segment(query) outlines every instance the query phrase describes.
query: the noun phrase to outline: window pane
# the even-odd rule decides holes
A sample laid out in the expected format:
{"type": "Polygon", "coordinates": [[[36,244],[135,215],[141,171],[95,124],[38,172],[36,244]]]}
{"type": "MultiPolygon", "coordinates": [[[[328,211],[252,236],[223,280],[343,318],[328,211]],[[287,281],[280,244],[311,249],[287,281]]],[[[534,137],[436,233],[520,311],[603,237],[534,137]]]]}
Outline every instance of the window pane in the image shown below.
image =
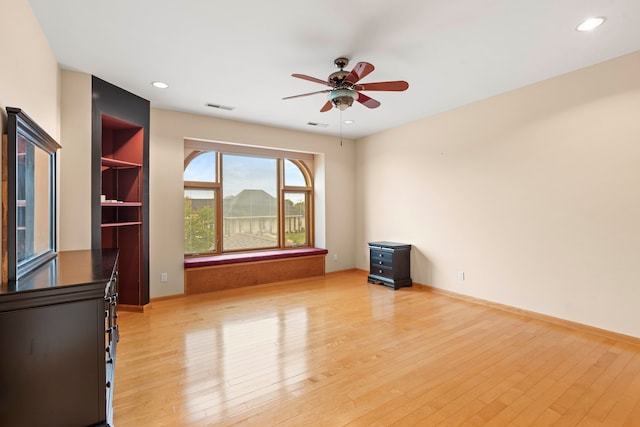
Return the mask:
{"type": "Polygon", "coordinates": [[[298,166],[293,162],[291,160],[285,159],[284,164],[284,180],[286,186],[295,186],[306,187],[307,185],[304,175],[298,166]]]}
{"type": "Polygon", "coordinates": [[[216,180],[216,172],[215,168],[216,164],[215,160],[217,156],[215,152],[208,151],[196,155],[188,164],[184,173],[184,181],[215,182],[216,180]]]}
{"type": "Polygon", "coordinates": [[[277,161],[274,159],[224,154],[222,170],[223,206],[223,250],[242,250],[278,247],[278,229],[276,187],[277,189],[277,161]]]}
{"type": "Polygon", "coordinates": [[[215,251],[216,242],[215,227],[215,189],[189,188],[185,187],[184,192],[184,222],[185,244],[185,253],[191,254],[215,251]]]}
{"type": "Polygon", "coordinates": [[[306,193],[302,192],[285,192],[284,198],[285,214],[285,246],[294,246],[307,245],[306,220],[306,193]]]}

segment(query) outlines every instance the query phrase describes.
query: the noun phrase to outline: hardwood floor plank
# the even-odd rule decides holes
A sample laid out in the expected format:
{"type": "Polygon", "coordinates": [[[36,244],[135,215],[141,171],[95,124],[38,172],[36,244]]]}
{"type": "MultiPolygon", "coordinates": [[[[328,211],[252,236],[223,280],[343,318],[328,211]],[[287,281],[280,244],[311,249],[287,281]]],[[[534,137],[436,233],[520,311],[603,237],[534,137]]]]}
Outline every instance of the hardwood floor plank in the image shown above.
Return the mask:
{"type": "Polygon", "coordinates": [[[553,372],[549,373],[546,377],[555,380],[551,386],[545,391],[544,395],[539,398],[511,422],[510,425],[549,425],[556,422],[560,418],[560,414],[553,409],[553,405],[559,397],[567,391],[577,379],[599,356],[600,352],[605,345],[603,344],[589,352],[585,351],[593,347],[586,347],[576,350],[573,357],[565,359],[553,372]]]}
{"type": "Polygon", "coordinates": [[[627,417],[623,425],[625,427],[633,427],[639,425],[640,421],[640,400],[636,399],[636,404],[631,411],[627,417]]]}
{"type": "Polygon", "coordinates": [[[396,291],[366,283],[366,274],[356,270],[329,274],[324,277],[256,286],[156,301],[143,313],[120,313],[121,338],[117,352],[114,398],[114,423],[118,426],[300,426],[379,426],[440,425],[444,426],[607,425],[640,425],[640,346],[516,314],[430,292],[417,286],[396,291]]]}
{"type": "MultiPolygon", "coordinates": [[[[607,419],[613,408],[620,400],[620,396],[623,396],[640,372],[640,360],[633,359],[631,354],[625,352],[629,357],[629,361],[606,389],[606,390],[589,410],[578,426],[586,425],[590,422],[601,424],[607,419]]],[[[614,422],[614,418],[609,418],[609,422],[614,422]]],[[[623,421],[618,418],[617,422],[623,421]]]]}
{"type": "Polygon", "coordinates": [[[603,394],[616,377],[629,361],[632,356],[631,354],[611,356],[613,352],[607,351],[590,369],[590,375],[583,385],[583,391],[557,422],[558,425],[578,425],[583,419],[587,413],[603,395],[603,394]]]}

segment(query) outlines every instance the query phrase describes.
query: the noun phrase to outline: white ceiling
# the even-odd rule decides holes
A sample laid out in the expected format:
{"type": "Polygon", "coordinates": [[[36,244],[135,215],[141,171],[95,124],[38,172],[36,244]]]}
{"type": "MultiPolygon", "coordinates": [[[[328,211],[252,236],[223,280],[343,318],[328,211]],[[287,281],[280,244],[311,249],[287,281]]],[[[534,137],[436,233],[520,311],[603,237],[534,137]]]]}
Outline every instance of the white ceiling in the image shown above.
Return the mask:
{"type": "Polygon", "coordinates": [[[640,0],[310,0],[235,1],[207,0],[29,0],[62,68],[92,74],[151,101],[154,107],[339,136],[341,114],[336,108],[324,113],[318,112],[327,99],[321,94],[288,100],[282,97],[326,89],[323,85],[291,77],[294,72],[324,79],[336,69],[332,61],[341,55],[351,59],[350,67],[361,61],[371,62],[377,69],[360,82],[407,80],[411,87],[405,92],[365,92],[383,104],[375,110],[356,103],[341,115],[356,122],[342,127],[345,138],[357,138],[632,52],[640,50],[640,0]],[[574,30],[580,21],[589,16],[607,16],[606,23],[592,33],[580,33],[574,30]],[[208,102],[236,107],[233,111],[216,110],[206,106],[208,102]],[[160,90],[150,86],[155,79],[169,83],[169,89],[160,90]],[[311,127],[307,122],[326,123],[327,128],[311,127]]]}

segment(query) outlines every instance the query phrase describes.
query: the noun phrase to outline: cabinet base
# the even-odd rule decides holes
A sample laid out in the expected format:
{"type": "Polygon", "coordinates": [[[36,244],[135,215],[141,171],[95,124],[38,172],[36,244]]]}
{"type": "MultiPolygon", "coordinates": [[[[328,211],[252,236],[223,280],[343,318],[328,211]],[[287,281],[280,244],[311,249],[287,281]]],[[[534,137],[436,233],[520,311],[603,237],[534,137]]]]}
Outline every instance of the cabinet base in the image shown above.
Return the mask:
{"type": "Polygon", "coordinates": [[[382,280],[378,276],[370,275],[368,277],[368,283],[377,284],[382,285],[395,290],[405,287],[412,287],[412,279],[407,279],[395,281],[382,280]]]}
{"type": "Polygon", "coordinates": [[[118,304],[118,310],[121,311],[143,313],[150,307],[150,304],[141,305],[123,304],[118,304]]]}

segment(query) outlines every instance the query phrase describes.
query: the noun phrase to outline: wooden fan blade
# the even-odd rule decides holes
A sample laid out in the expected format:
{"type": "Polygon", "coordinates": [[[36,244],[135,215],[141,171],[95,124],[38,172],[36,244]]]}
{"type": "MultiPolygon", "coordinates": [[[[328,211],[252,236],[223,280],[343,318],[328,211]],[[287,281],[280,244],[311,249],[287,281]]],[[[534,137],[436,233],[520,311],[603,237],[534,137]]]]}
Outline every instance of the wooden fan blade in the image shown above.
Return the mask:
{"type": "Polygon", "coordinates": [[[403,91],[407,89],[410,85],[405,81],[390,81],[388,82],[381,82],[369,83],[361,84],[356,86],[356,90],[385,91],[403,91]]]}
{"type": "Polygon", "coordinates": [[[376,108],[380,106],[380,102],[365,95],[361,93],[358,93],[358,97],[357,101],[369,108],[376,108]]]}
{"type": "Polygon", "coordinates": [[[297,95],[286,97],[281,99],[285,100],[294,98],[303,97],[307,96],[322,93],[326,93],[331,91],[329,90],[321,90],[323,91],[319,91],[308,93],[297,95]]]}
{"type": "Polygon", "coordinates": [[[321,109],[320,112],[325,112],[331,110],[333,106],[332,102],[330,100],[326,102],[321,109]]]}
{"type": "Polygon", "coordinates": [[[345,81],[354,84],[369,74],[375,69],[373,65],[369,63],[365,62],[359,62],[352,70],[349,74],[345,79],[345,81]]]}
{"type": "Polygon", "coordinates": [[[314,77],[302,74],[292,74],[292,76],[298,78],[318,83],[329,86],[332,86],[328,81],[319,79],[314,77]]]}

